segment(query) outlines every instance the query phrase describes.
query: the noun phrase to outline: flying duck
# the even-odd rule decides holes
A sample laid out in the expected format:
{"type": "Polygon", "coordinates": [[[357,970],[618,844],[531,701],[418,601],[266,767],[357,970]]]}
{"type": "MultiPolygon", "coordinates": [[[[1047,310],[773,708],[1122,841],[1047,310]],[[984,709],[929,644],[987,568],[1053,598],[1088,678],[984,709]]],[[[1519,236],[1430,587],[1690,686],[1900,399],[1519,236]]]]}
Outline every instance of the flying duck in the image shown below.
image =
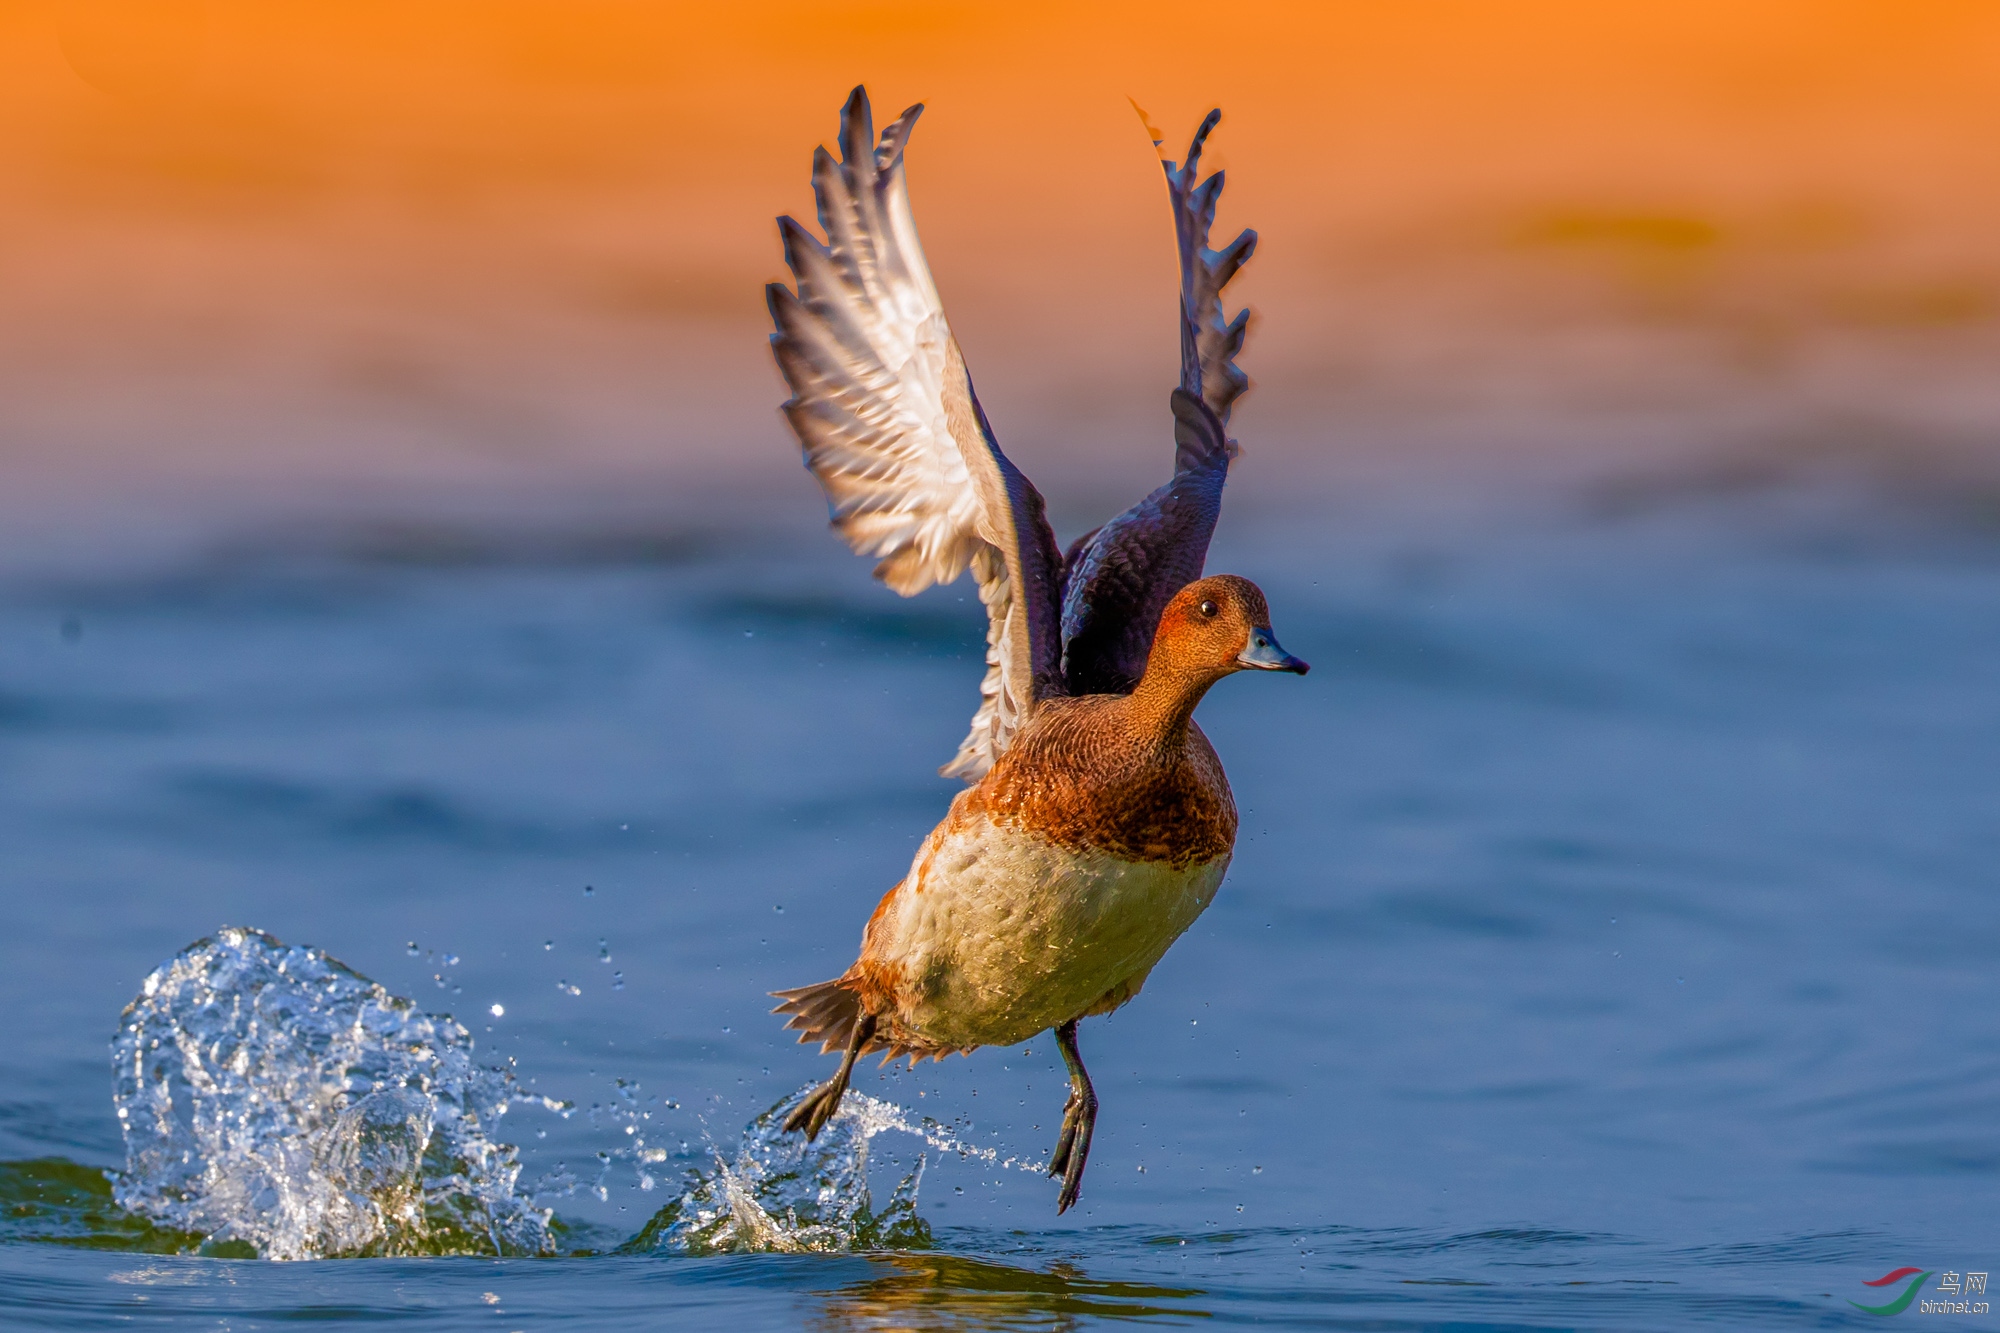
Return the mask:
{"type": "Polygon", "coordinates": [[[838,1109],[857,1057],[877,1051],[916,1059],[1015,1043],[1052,1028],[1072,1083],[1049,1174],[1061,1179],[1058,1214],[1076,1203],[1099,1105],[1076,1044],[1078,1022],[1130,1002],[1162,955],[1212,901],[1230,860],[1239,821],[1223,766],[1191,714],[1214,682],[1241,670],[1305,673],[1308,666],[1279,647],[1262,591],[1237,575],[1201,576],[1235,443],[1225,432],[1232,405],[1249,383],[1235,364],[1249,312],[1224,319],[1221,290],[1255,249],[1248,229],[1218,252],[1206,245],[1224,175],[1197,178],[1199,155],[1220,111],[1204,118],[1181,165],[1163,159],[1180,254],[1180,386],[1171,392],[1176,472],[1164,486],[1062,552],[1045,517],[1042,495],[1002,452],[980,406],[921,249],[905,185],[904,153],[922,105],[909,108],[875,139],[866,89],[855,88],[842,110],[838,160],[817,149],[812,174],[824,245],[790,216],[778,221],[795,288],[767,286],[775,356],[793,394],[782,408],[828,498],[832,526],[858,553],[879,557],[875,576],[906,597],[971,570],[989,617],[985,676],[970,732],[942,773],[968,783],[868,920],[857,961],[837,979],[774,994],[801,1042],[843,1052],[837,1073],[793,1110],[784,1127],[814,1137],[838,1109]]]}

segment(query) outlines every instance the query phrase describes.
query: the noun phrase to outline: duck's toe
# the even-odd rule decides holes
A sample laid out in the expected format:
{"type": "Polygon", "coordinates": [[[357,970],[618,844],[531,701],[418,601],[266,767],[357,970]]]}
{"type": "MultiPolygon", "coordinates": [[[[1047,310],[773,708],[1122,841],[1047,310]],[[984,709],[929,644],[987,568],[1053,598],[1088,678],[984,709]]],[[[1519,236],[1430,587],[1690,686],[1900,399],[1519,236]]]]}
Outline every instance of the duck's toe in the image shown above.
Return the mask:
{"type": "Polygon", "coordinates": [[[1058,1216],[1062,1215],[1078,1201],[1081,1182],[1089,1154],[1097,1106],[1095,1096],[1087,1093],[1080,1098],[1073,1092],[1071,1106],[1066,1110],[1064,1126],[1051,1167],[1051,1175],[1060,1175],[1063,1183],[1058,1195],[1058,1216]]]}
{"type": "Polygon", "coordinates": [[[1097,1109],[1097,1100],[1093,1090],[1087,1085],[1081,1088],[1072,1087],[1065,1109],[1063,1125],[1049,1165],[1049,1175],[1063,1181],[1058,1200],[1058,1216],[1067,1211],[1078,1200],[1081,1181],[1089,1153],[1097,1109]]]}
{"type": "Polygon", "coordinates": [[[1064,1123],[1050,1163],[1050,1174],[1064,1180],[1058,1199],[1058,1216],[1067,1211],[1077,1200],[1093,1134],[1098,1102],[1077,1046],[1076,1019],[1056,1026],[1054,1031],[1071,1078],[1070,1094],[1065,1106],[1064,1123]]]}
{"type": "Polygon", "coordinates": [[[1057,1143],[1050,1157],[1047,1173],[1051,1178],[1063,1178],[1066,1174],[1078,1131],[1080,1099],[1076,1090],[1072,1088],[1064,1109],[1064,1116],[1057,1143]]]}
{"type": "Polygon", "coordinates": [[[815,1140],[818,1134],[837,1111],[846,1087],[836,1080],[818,1087],[790,1113],[783,1125],[783,1131],[788,1133],[804,1129],[809,1142],[815,1140]]]}

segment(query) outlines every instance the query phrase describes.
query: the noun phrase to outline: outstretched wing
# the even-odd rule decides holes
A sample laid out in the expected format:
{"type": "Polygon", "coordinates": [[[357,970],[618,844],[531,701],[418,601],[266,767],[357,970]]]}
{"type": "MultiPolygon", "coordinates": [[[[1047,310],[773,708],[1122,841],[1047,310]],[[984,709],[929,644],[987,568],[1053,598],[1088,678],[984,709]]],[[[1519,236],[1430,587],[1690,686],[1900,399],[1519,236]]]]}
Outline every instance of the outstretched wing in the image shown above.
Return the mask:
{"type": "Polygon", "coordinates": [[[875,140],[866,90],[856,87],[842,111],[838,162],[823,148],[816,150],[813,180],[825,245],[789,216],[779,220],[786,256],[798,289],[768,285],[774,353],[793,395],[782,407],[828,500],[832,527],[859,553],[879,557],[875,575],[905,597],[956,578],[970,566],[989,617],[987,671],[972,729],[944,773],[973,780],[985,772],[1045,695],[1062,692],[1057,621],[1061,561],[1038,491],[999,449],[976,396],[923,255],[907,196],[902,154],[922,105],[910,108],[875,140]]]}
{"type": "Polygon", "coordinates": [[[1219,172],[1199,181],[1198,166],[1204,142],[1221,117],[1218,109],[1204,118],[1181,165],[1164,161],[1180,256],[1181,386],[1172,395],[1176,445],[1175,476],[1141,502],[1073,545],[1067,557],[1061,622],[1064,676],[1069,693],[1125,693],[1142,676],[1159,616],[1178,589],[1200,577],[1235,445],[1225,432],[1233,401],[1248,388],[1248,379],[1233,362],[1244,340],[1249,310],[1225,320],[1221,291],[1254,251],[1257,234],[1247,229],[1220,251],[1208,249],[1208,235],[1225,177],[1219,172]]]}

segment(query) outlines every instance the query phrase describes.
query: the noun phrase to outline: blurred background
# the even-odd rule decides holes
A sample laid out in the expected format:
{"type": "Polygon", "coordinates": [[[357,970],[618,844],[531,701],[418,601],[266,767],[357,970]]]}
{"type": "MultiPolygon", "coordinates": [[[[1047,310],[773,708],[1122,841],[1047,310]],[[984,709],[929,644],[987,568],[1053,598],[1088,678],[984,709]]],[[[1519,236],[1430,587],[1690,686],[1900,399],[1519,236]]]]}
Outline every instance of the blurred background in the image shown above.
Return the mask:
{"type": "Polygon", "coordinates": [[[1651,474],[1665,452],[1696,468],[1695,484],[1749,484],[1801,469],[1832,469],[1991,507],[2000,315],[2000,17],[1984,3],[1751,0],[1611,7],[1579,2],[1183,5],[519,3],[77,0],[0,6],[0,228],[0,451],[8,529],[46,552],[78,512],[118,510],[145,529],[208,518],[506,506],[625,505],[628,524],[671,505],[780,484],[809,497],[776,411],[760,284],[782,275],[772,216],[810,213],[809,147],[832,139],[841,96],[865,79],[882,120],[919,99],[929,107],[909,162],[916,208],[955,326],[1004,443],[1057,500],[1155,468],[1172,350],[1172,253],[1157,165],[1128,95],[1179,145],[1208,106],[1226,108],[1211,160],[1232,170],[1219,231],[1254,224],[1264,239],[1236,294],[1256,308],[1241,438],[1284,459],[1285,475],[1449,456],[1453,466],[1651,474]]]}
{"type": "MultiPolygon", "coordinates": [[[[755,1326],[1011,1327],[1151,1309],[1289,1320],[1336,1307],[1373,1327],[1827,1326],[1894,1267],[1989,1269],[1999,1156],[2000,714],[2000,8],[1982,0],[1141,4],[0,0],[0,1013],[0,1241],[39,1237],[36,1158],[79,1163],[103,1256],[0,1243],[0,1316],[81,1329],[146,1308],[400,1312],[418,1298],[541,1312],[536,1326],[632,1328],[671,1290],[755,1326]],[[597,1267],[461,1267],[387,1285],[365,1264],[176,1269],[185,1288],[143,1285],[99,1170],[124,1162],[104,1048],[147,971],[225,921],[324,949],[422,1006],[454,1012],[527,1089],[571,1105],[508,1117],[526,1191],[596,1249],[630,1236],[762,1110],[825,1070],[768,1016],[765,991],[831,977],[957,786],[937,778],[975,707],[984,622],[964,585],[898,601],[825,533],[823,504],[780,417],[761,284],[783,277],[774,215],[811,216],[810,157],[862,80],[882,120],[925,101],[908,160],[916,215],[957,335],[1004,448],[1044,490],[1065,543],[1165,479],[1176,350],[1174,248],[1159,163],[1129,97],[1182,148],[1211,105],[1225,109],[1207,161],[1230,172],[1217,232],[1263,237],[1231,296],[1253,308],[1229,497],[1209,566],[1257,578],[1309,679],[1227,681],[1201,707],[1246,817],[1226,888],[1128,1008],[1084,1033],[1104,1107],[1082,1208],[1055,1224],[1048,1182],[903,1137],[881,1159],[932,1151],[920,1205],[949,1261],[597,1267]]],[[[1055,1052],[1041,1041],[857,1084],[1021,1164],[1046,1154],[1060,1097],[1055,1052]]]]}

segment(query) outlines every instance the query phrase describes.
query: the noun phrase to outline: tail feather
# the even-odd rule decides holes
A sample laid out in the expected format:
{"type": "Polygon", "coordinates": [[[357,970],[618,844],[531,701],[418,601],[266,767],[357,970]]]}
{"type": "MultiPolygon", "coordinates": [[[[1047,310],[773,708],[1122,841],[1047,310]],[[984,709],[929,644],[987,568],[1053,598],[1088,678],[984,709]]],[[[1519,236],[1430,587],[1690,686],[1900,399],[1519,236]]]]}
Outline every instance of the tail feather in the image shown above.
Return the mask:
{"type": "MultiPolygon", "coordinates": [[[[769,992],[782,1001],[771,1012],[789,1015],[785,1030],[800,1030],[800,1044],[820,1043],[822,1054],[845,1050],[863,1008],[856,981],[843,977],[799,988],[769,992]]],[[[884,1053],[884,1062],[908,1056],[913,1063],[926,1056],[939,1061],[952,1052],[969,1053],[971,1047],[936,1047],[911,1041],[907,1034],[897,1032],[891,1023],[884,1022],[862,1049],[861,1054],[884,1053]]]]}
{"type": "Polygon", "coordinates": [[[860,995],[843,979],[835,979],[800,988],[770,992],[783,1002],[771,1011],[789,1015],[785,1030],[800,1030],[799,1043],[804,1044],[819,1041],[822,1053],[844,1050],[860,1014],[860,995]]]}

